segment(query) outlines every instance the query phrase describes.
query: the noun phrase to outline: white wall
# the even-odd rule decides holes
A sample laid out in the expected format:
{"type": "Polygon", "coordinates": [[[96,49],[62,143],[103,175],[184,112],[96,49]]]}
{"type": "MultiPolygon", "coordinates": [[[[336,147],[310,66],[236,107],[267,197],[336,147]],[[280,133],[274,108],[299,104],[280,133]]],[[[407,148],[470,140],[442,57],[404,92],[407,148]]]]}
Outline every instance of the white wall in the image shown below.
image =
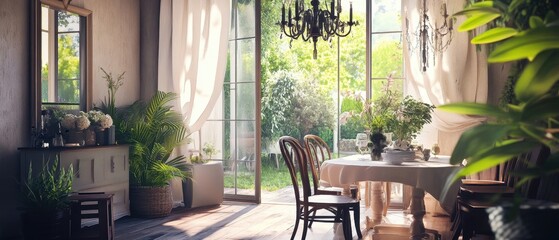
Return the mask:
{"type": "MultiPolygon", "coordinates": [[[[21,239],[20,221],[19,217],[20,195],[18,182],[19,176],[19,153],[17,148],[28,146],[30,137],[31,121],[30,110],[30,45],[29,41],[30,25],[30,3],[37,0],[24,0],[18,1],[0,0],[0,132],[3,136],[0,140],[0,187],[3,195],[0,199],[0,239],[21,239]]],[[[99,69],[100,66],[115,73],[126,71],[124,86],[120,89],[117,99],[117,106],[129,104],[138,99],[140,90],[139,77],[139,48],[140,44],[139,31],[140,18],[139,1],[135,0],[73,0],[71,4],[89,9],[93,11],[93,89],[93,103],[99,103],[106,94],[107,88],[99,69]]]]}

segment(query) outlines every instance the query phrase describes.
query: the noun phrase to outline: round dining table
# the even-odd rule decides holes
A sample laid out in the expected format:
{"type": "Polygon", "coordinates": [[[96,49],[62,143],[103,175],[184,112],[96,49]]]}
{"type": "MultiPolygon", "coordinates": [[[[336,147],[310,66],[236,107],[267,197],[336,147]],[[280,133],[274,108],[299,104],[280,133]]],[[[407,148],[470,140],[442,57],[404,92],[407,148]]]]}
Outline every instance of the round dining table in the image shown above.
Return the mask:
{"type": "MultiPolygon", "coordinates": [[[[320,179],[327,182],[332,186],[337,187],[349,188],[349,185],[362,181],[391,182],[395,182],[405,184],[413,187],[410,209],[413,216],[413,220],[410,226],[411,239],[422,239],[425,235],[425,230],[423,219],[425,212],[424,196],[426,191],[439,201],[444,210],[450,213],[454,208],[460,182],[458,181],[452,184],[444,195],[443,190],[448,179],[452,174],[460,169],[460,165],[452,165],[448,163],[449,156],[439,156],[429,159],[429,161],[417,160],[408,162],[404,162],[400,165],[394,165],[381,161],[372,161],[369,155],[352,155],[350,156],[324,161],[321,165],[320,170],[320,179]]],[[[373,214],[379,214],[377,209],[372,208],[373,214]]],[[[382,196],[376,196],[377,199],[382,196]]],[[[380,195],[380,191],[376,194],[380,195]]]]}

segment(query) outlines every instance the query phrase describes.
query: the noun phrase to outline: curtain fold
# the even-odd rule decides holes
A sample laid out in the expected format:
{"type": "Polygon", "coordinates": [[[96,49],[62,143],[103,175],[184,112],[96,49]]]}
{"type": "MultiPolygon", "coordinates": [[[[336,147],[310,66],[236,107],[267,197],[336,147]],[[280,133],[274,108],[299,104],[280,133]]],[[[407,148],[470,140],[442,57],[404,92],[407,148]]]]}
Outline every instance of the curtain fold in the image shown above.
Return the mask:
{"type": "MultiPolygon", "coordinates": [[[[230,1],[216,0],[199,1],[195,0],[161,0],[160,19],[158,70],[157,88],[161,91],[177,93],[178,98],[174,103],[174,109],[182,114],[190,132],[198,131],[211,113],[221,93],[226,67],[230,21],[230,1]]],[[[171,182],[175,206],[179,205],[182,200],[182,185],[180,179],[175,179],[171,182]]],[[[175,154],[189,156],[189,146],[185,144],[177,148],[175,154]]]]}
{"type": "MultiPolygon", "coordinates": [[[[421,54],[418,42],[418,32],[420,20],[420,11],[423,7],[421,1],[403,1],[402,6],[404,35],[403,40],[404,56],[406,80],[405,87],[405,93],[423,101],[437,106],[449,103],[462,102],[471,102],[486,103],[488,94],[488,70],[485,50],[476,48],[476,46],[470,44],[470,34],[463,32],[458,32],[456,29],[464,19],[459,17],[455,25],[451,43],[445,51],[434,53],[431,46],[427,57],[428,67],[424,73],[421,68],[421,54]],[[406,30],[406,22],[410,28],[406,30]]],[[[485,118],[466,116],[435,110],[433,116],[433,123],[437,136],[428,136],[433,139],[443,135],[453,140],[441,139],[436,140],[449,154],[462,131],[484,122],[485,118]]],[[[443,24],[444,19],[441,14],[441,6],[445,1],[427,1],[429,21],[432,27],[439,27],[443,24]]],[[[465,1],[447,1],[447,10],[450,15],[463,9],[465,1]]],[[[430,28],[428,33],[432,38],[432,28],[430,28]]]]}
{"type": "Polygon", "coordinates": [[[158,90],[178,93],[178,99],[175,104],[175,109],[181,112],[192,133],[198,131],[211,112],[221,92],[226,68],[229,29],[230,25],[230,1],[214,0],[201,1],[195,0],[188,1],[176,0],[161,0],[158,86],[158,90]]]}

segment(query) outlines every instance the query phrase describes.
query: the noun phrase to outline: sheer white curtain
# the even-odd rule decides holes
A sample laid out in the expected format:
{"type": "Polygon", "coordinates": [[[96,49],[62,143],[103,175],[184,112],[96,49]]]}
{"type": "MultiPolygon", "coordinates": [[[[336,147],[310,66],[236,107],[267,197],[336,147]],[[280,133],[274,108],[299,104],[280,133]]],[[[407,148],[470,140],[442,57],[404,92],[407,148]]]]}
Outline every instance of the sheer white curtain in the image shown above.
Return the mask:
{"type": "MultiPolygon", "coordinates": [[[[184,121],[188,124],[190,132],[198,131],[211,112],[221,92],[226,68],[229,29],[230,25],[230,0],[161,0],[160,19],[158,86],[158,90],[177,93],[178,99],[175,103],[175,109],[181,112],[184,117],[184,121]]],[[[174,200],[178,201],[182,199],[180,187],[173,184],[174,194],[174,200]]],[[[177,150],[177,154],[188,155],[188,146],[184,145],[177,150]]]]}
{"type": "MultiPolygon", "coordinates": [[[[426,71],[422,73],[420,52],[417,35],[413,37],[412,33],[417,34],[420,16],[418,9],[422,9],[422,1],[402,1],[403,24],[404,34],[403,38],[404,48],[406,80],[405,91],[407,95],[411,95],[418,99],[436,106],[448,103],[459,102],[474,102],[483,103],[487,102],[488,88],[488,71],[485,51],[481,51],[469,43],[470,37],[468,33],[454,31],[452,41],[446,51],[439,53],[433,53],[431,49],[428,56],[428,66],[426,71]],[[406,19],[409,24],[409,30],[410,43],[406,40],[406,19]]],[[[441,111],[435,110],[433,117],[433,124],[427,126],[419,141],[429,144],[426,147],[437,141],[441,147],[443,154],[450,154],[461,133],[465,130],[482,122],[484,118],[471,117],[448,113],[441,111]]],[[[428,14],[431,26],[441,26],[444,20],[441,16],[441,5],[446,1],[427,1],[428,14]]],[[[447,10],[450,15],[463,9],[465,1],[447,1],[447,10]]],[[[453,25],[457,28],[464,19],[458,17],[458,22],[453,25]]]]}
{"type": "Polygon", "coordinates": [[[199,1],[195,0],[161,0],[161,6],[158,85],[158,90],[178,93],[179,99],[176,104],[176,109],[182,112],[191,132],[198,131],[211,112],[221,91],[226,68],[229,29],[230,25],[230,1],[216,0],[199,1]]]}

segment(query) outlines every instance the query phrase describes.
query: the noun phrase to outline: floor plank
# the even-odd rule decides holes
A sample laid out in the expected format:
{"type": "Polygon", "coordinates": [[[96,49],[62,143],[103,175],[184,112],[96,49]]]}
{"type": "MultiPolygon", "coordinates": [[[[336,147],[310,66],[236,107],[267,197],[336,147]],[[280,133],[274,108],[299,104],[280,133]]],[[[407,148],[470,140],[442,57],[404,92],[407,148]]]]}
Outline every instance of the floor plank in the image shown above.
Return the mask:
{"type": "MultiPolygon", "coordinates": [[[[295,219],[295,208],[293,204],[271,203],[254,204],[246,203],[226,202],[217,207],[190,209],[180,208],[174,209],[172,214],[168,217],[156,219],[146,219],[127,217],[117,220],[115,224],[116,239],[139,239],[143,240],[176,239],[289,239],[293,230],[295,219]]],[[[312,229],[308,229],[307,239],[335,239],[333,225],[328,223],[314,223],[312,229]]],[[[443,235],[443,239],[448,239],[448,229],[450,225],[448,217],[433,217],[428,214],[425,218],[425,227],[436,229],[443,235]]],[[[412,217],[401,210],[390,210],[384,222],[402,224],[409,224],[412,217]]],[[[295,239],[300,239],[302,231],[302,224],[301,222],[295,239]]],[[[364,233],[364,239],[372,239],[372,231],[364,233]]],[[[364,227],[364,214],[362,214],[362,221],[361,226],[364,227]]],[[[354,239],[358,238],[352,227],[354,239]]],[[[362,209],[362,213],[366,210],[362,209]]]]}

